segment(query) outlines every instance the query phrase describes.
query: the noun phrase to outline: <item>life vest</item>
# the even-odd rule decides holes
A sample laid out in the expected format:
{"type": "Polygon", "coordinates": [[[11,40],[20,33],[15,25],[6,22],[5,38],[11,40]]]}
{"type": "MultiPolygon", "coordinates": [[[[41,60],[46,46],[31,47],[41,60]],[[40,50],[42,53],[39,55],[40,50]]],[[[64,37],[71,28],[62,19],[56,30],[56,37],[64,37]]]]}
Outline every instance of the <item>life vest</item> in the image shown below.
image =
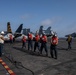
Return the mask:
{"type": "Polygon", "coordinates": [[[58,43],[58,38],[56,37],[52,37],[51,42],[53,45],[57,45],[58,43]]]}
{"type": "Polygon", "coordinates": [[[43,42],[47,42],[47,37],[46,36],[42,36],[42,40],[43,42]]]}
{"type": "Polygon", "coordinates": [[[40,38],[39,35],[36,35],[35,38],[36,41],[39,41],[40,38]]]}
{"type": "Polygon", "coordinates": [[[22,41],[25,42],[26,42],[26,38],[27,37],[23,36],[22,41]]]}
{"type": "Polygon", "coordinates": [[[28,34],[28,39],[32,40],[33,38],[32,34],[28,34]]]}
{"type": "Polygon", "coordinates": [[[69,42],[73,41],[72,40],[72,37],[70,35],[67,40],[69,42]]]}
{"type": "Polygon", "coordinates": [[[4,38],[1,34],[0,36],[0,43],[3,44],[4,44],[4,38]]]}

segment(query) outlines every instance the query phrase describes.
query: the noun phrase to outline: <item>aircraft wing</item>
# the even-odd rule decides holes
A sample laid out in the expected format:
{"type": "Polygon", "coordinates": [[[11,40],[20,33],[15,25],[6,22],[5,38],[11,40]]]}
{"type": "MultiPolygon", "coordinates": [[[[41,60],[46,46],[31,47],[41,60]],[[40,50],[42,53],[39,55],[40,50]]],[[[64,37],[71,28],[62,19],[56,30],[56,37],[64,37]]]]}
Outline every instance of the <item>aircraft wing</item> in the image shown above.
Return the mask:
{"type": "Polygon", "coordinates": [[[25,36],[27,40],[29,38],[25,35],[23,34],[20,36],[15,38],[15,41],[22,41],[23,36],[25,36]]]}

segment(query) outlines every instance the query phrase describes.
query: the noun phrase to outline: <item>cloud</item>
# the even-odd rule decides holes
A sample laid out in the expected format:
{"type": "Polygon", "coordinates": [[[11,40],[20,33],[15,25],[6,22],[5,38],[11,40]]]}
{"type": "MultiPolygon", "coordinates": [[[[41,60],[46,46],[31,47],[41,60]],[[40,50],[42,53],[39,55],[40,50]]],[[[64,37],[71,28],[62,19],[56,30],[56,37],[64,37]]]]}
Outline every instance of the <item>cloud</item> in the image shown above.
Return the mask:
{"type": "Polygon", "coordinates": [[[19,17],[22,19],[27,20],[32,18],[32,15],[30,14],[25,14],[19,17]]]}
{"type": "Polygon", "coordinates": [[[54,17],[51,19],[46,19],[41,22],[41,25],[52,25],[57,23],[60,22],[61,18],[59,17],[54,17]]]}
{"type": "Polygon", "coordinates": [[[50,25],[54,22],[53,21],[49,19],[45,19],[47,20],[42,21],[41,25],[50,25]]]}

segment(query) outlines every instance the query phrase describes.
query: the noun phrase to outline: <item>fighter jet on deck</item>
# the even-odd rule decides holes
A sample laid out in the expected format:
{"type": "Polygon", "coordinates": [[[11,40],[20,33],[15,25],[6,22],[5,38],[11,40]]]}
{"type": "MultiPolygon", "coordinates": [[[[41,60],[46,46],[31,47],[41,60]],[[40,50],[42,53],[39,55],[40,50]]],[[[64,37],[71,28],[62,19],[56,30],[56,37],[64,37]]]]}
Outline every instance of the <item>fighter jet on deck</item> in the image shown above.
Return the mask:
{"type": "Polygon", "coordinates": [[[49,27],[45,30],[43,30],[43,26],[40,26],[39,31],[40,36],[42,33],[45,33],[48,38],[50,36],[54,33],[51,29],[51,27],[49,27]]]}
{"type": "Polygon", "coordinates": [[[10,22],[8,22],[7,25],[7,31],[4,31],[4,37],[5,41],[9,41],[9,38],[10,34],[14,37],[12,38],[16,38],[22,35],[21,32],[23,24],[20,25],[15,32],[16,33],[13,33],[11,27],[10,22]]]}
{"type": "Polygon", "coordinates": [[[64,36],[67,37],[70,35],[75,38],[76,36],[76,32],[74,32],[74,33],[66,35],[64,36]]]}

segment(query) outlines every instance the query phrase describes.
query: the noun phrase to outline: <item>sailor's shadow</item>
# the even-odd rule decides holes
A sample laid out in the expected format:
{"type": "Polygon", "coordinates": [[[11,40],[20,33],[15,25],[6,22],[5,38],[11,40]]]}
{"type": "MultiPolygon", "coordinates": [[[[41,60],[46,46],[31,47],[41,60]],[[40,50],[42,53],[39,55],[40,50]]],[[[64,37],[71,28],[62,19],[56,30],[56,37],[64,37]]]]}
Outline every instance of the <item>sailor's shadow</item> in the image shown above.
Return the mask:
{"type": "Polygon", "coordinates": [[[13,48],[15,49],[26,53],[32,55],[37,56],[46,57],[50,58],[50,56],[46,56],[45,54],[40,54],[39,52],[35,52],[32,50],[28,50],[24,48],[14,47],[13,48]]]}

